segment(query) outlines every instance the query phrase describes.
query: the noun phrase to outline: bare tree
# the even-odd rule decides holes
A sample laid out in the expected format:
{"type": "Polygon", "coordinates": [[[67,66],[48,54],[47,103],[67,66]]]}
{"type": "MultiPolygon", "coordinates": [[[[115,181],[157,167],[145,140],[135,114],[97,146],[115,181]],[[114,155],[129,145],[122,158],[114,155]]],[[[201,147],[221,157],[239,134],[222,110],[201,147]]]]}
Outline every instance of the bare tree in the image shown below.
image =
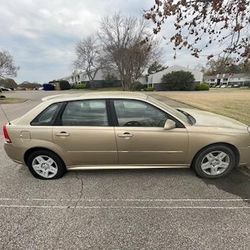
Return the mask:
{"type": "Polygon", "coordinates": [[[103,68],[103,65],[100,54],[100,47],[97,42],[97,41],[96,37],[90,36],[80,41],[76,46],[76,52],[77,58],[74,63],[75,68],[77,69],[81,69],[86,72],[87,75],[90,81],[93,81],[98,71],[103,68]]]}
{"type": "Polygon", "coordinates": [[[17,74],[17,70],[18,72],[19,67],[15,66],[14,60],[13,58],[8,51],[0,51],[0,77],[3,78],[8,77],[6,76],[11,76],[15,77],[17,74]]]}
{"type": "Polygon", "coordinates": [[[133,84],[143,73],[149,64],[158,56],[159,56],[158,43],[152,40],[149,36],[149,31],[144,20],[142,20],[132,17],[125,17],[115,13],[113,16],[102,19],[99,33],[99,37],[103,46],[104,58],[107,66],[119,72],[120,79],[122,82],[122,86],[124,90],[129,90],[133,89],[133,84]]]}
{"type": "MultiPolygon", "coordinates": [[[[174,50],[186,48],[190,50],[192,55],[198,58],[203,50],[211,46],[211,44],[217,42],[222,50],[217,55],[224,55],[224,57],[233,56],[236,62],[244,61],[248,61],[250,57],[250,35],[249,31],[250,17],[250,0],[154,0],[155,3],[151,9],[144,14],[145,18],[154,22],[155,24],[154,32],[155,34],[161,31],[164,22],[167,24],[166,29],[168,36],[166,39],[173,44],[173,48],[174,50]]],[[[215,54],[210,52],[207,56],[208,59],[214,58],[215,54]]]]}
{"type": "Polygon", "coordinates": [[[207,63],[207,70],[205,70],[205,74],[208,75],[214,75],[228,73],[235,74],[242,73],[246,73],[250,72],[250,62],[246,63],[247,62],[238,63],[236,64],[233,59],[229,57],[225,58],[223,57],[219,57],[217,60],[213,59],[209,60],[207,63]]]}

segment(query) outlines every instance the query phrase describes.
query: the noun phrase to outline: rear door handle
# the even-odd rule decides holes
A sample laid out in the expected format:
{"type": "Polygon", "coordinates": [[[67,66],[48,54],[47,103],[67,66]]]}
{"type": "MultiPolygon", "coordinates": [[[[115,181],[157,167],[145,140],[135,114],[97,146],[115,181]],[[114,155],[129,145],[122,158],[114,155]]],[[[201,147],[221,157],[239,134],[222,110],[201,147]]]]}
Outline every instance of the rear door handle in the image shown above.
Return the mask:
{"type": "Polygon", "coordinates": [[[56,133],[56,136],[62,136],[63,137],[71,135],[70,134],[64,131],[60,131],[62,132],[56,133]]]}
{"type": "Polygon", "coordinates": [[[134,137],[132,136],[134,135],[129,132],[125,132],[121,134],[117,134],[119,138],[120,137],[125,138],[132,137],[134,137]]]}

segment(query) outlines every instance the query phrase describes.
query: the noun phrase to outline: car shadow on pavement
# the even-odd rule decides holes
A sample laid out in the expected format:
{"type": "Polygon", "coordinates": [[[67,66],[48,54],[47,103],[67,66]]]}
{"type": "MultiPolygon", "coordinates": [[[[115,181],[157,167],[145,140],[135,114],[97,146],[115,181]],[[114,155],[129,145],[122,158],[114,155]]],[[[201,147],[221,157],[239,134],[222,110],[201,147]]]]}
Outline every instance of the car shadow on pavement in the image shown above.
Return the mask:
{"type": "Polygon", "coordinates": [[[229,175],[223,178],[217,179],[201,179],[208,185],[212,185],[216,186],[216,188],[220,189],[226,192],[240,197],[243,199],[247,199],[246,201],[250,203],[250,177],[246,175],[237,169],[234,169],[229,175]]]}
{"type": "Polygon", "coordinates": [[[227,176],[222,178],[216,179],[208,179],[196,177],[195,173],[189,169],[162,169],[126,170],[116,170],[101,170],[97,171],[95,170],[77,171],[73,171],[80,177],[100,178],[111,177],[117,177],[121,180],[128,178],[141,179],[154,178],[161,179],[166,177],[168,180],[172,179],[178,182],[182,183],[181,179],[189,182],[190,179],[197,178],[209,186],[210,185],[214,186],[218,189],[228,193],[240,197],[250,203],[250,177],[246,175],[237,169],[235,169],[227,176]]]}

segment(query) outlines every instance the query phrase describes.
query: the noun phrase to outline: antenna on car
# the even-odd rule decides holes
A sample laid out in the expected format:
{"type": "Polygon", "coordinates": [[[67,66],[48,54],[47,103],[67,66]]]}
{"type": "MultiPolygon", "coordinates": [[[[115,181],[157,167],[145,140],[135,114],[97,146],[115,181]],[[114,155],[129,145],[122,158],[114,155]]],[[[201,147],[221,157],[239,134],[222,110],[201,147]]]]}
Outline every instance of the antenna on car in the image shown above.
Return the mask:
{"type": "Polygon", "coordinates": [[[9,124],[10,124],[10,121],[6,113],[3,108],[1,102],[0,104],[0,108],[2,111],[9,124]]]}
{"type": "MultiPolygon", "coordinates": [[[[6,113],[3,108],[1,102],[0,104],[0,108],[2,111],[9,124],[10,124],[10,121],[6,113]]],[[[0,89],[0,97],[2,97],[2,89],[0,89]]],[[[2,80],[2,78],[5,79],[4,77],[0,77],[2,80]]],[[[3,97],[5,97],[4,95],[3,97]]]]}

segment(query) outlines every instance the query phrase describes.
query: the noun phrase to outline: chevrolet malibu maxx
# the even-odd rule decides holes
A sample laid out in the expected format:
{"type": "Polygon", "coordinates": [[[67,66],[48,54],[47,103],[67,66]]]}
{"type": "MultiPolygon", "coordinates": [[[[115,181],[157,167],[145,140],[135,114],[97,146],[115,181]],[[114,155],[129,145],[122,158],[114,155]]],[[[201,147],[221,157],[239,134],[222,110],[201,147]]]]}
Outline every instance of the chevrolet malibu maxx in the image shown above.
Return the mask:
{"type": "Polygon", "coordinates": [[[61,95],[44,98],[43,102],[23,116],[4,125],[3,130],[5,141],[4,147],[7,154],[14,161],[27,166],[34,177],[42,179],[54,179],[62,177],[67,170],[113,169],[168,168],[192,168],[198,176],[206,178],[217,178],[222,177],[230,173],[232,169],[240,165],[250,165],[250,128],[246,125],[232,119],[207,112],[193,109],[174,109],[150,96],[138,93],[123,92],[103,93],[88,93],[77,95],[61,95]]]}

